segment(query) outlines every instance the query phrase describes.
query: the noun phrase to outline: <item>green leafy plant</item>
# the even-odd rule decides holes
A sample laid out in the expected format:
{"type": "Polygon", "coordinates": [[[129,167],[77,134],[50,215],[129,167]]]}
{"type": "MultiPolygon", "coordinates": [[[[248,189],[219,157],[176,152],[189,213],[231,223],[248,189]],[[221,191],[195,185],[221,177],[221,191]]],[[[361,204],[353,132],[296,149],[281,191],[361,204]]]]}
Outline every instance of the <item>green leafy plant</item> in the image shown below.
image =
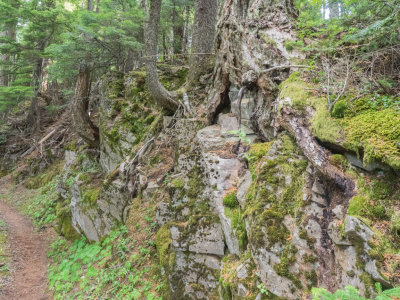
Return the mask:
{"type": "Polygon", "coordinates": [[[269,295],[268,289],[267,289],[263,283],[261,283],[257,285],[257,287],[262,295],[267,295],[265,296],[269,295]]]}
{"type": "MultiPolygon", "coordinates": [[[[361,296],[359,291],[355,287],[351,286],[347,286],[344,290],[340,289],[333,293],[328,292],[325,288],[312,288],[313,300],[335,300],[339,299],[344,300],[368,300],[361,296]]],[[[394,300],[393,296],[400,297],[400,288],[395,288],[383,291],[381,285],[378,283],[376,283],[375,287],[378,295],[373,299],[378,300],[394,300]]]]}

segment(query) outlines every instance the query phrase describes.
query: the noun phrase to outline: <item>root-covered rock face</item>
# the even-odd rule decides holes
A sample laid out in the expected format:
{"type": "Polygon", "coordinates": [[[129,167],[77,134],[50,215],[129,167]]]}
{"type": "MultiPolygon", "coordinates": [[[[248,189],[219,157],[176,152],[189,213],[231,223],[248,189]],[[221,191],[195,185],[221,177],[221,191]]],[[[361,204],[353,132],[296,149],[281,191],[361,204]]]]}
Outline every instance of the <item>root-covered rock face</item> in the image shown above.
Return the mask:
{"type": "MultiPolygon", "coordinates": [[[[284,46],[296,39],[294,23],[296,12],[290,0],[232,0],[223,2],[218,18],[215,66],[212,76],[200,78],[203,86],[190,92],[200,96],[191,103],[195,117],[188,118],[179,108],[173,116],[166,116],[154,106],[145,87],[146,75],[143,71],[110,75],[103,81],[98,114],[99,146],[95,151],[77,142],[65,147],[65,163],[58,185],[57,221],[62,233],[69,232],[86,236],[91,241],[100,241],[115,227],[133,217],[140,220],[140,206],[155,208],[156,221],[151,220],[154,240],[150,241],[157,251],[158,265],[163,282],[159,292],[166,299],[304,299],[310,296],[312,287],[323,287],[331,291],[351,285],[367,296],[375,294],[374,282],[387,288],[400,283],[398,246],[400,242],[399,179],[399,117],[388,111],[394,130],[389,133],[385,124],[388,120],[382,112],[366,111],[359,115],[342,119],[330,114],[326,99],[318,96],[304,79],[306,72],[296,72],[304,59],[303,55],[284,46]],[[367,126],[376,117],[376,124],[367,126]]],[[[164,70],[160,78],[175,87],[183,84],[187,72],[164,70]]]]}

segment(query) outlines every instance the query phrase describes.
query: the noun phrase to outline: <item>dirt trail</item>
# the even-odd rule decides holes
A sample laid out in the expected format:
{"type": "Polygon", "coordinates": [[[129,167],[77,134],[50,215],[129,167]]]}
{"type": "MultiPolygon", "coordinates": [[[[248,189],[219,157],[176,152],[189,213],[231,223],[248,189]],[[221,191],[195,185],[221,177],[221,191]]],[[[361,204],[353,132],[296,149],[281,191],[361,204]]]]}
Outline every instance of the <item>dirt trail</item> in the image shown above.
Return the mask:
{"type": "Polygon", "coordinates": [[[1,193],[6,193],[11,186],[4,177],[0,181],[0,212],[1,218],[7,225],[9,238],[11,243],[12,257],[10,279],[4,285],[0,295],[0,299],[9,300],[20,299],[38,300],[50,298],[47,292],[47,278],[46,274],[47,270],[48,260],[46,255],[48,243],[42,234],[34,233],[34,228],[30,220],[8,205],[4,203],[2,198],[1,193]]]}

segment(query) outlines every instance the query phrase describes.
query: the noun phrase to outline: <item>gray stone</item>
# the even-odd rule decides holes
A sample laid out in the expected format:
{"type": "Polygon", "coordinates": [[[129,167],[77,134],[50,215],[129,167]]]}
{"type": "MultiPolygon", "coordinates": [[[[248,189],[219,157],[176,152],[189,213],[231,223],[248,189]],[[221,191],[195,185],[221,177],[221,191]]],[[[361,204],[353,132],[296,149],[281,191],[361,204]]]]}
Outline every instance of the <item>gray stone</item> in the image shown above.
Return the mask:
{"type": "Polygon", "coordinates": [[[325,195],[325,188],[323,184],[324,183],[322,183],[316,179],[313,184],[312,188],[312,192],[313,192],[320,195],[325,195]]]}
{"type": "Polygon", "coordinates": [[[332,211],[336,217],[337,218],[340,220],[343,220],[345,216],[345,210],[343,206],[341,205],[337,205],[336,207],[332,209],[332,211]]]}
{"type": "Polygon", "coordinates": [[[334,243],[337,245],[347,246],[351,246],[352,245],[349,241],[342,237],[340,233],[338,224],[335,222],[331,222],[328,227],[328,234],[332,241],[334,243]]]}
{"type": "Polygon", "coordinates": [[[358,241],[367,242],[372,238],[374,234],[372,230],[364,223],[360,220],[352,216],[347,216],[345,220],[345,233],[347,237],[351,240],[353,239],[358,241]]]}
{"type": "Polygon", "coordinates": [[[238,121],[237,117],[232,115],[233,114],[219,114],[217,124],[219,124],[221,126],[220,130],[222,134],[227,133],[228,133],[231,131],[237,131],[239,128],[238,121]]]}
{"type": "Polygon", "coordinates": [[[239,279],[243,279],[247,278],[248,274],[247,268],[248,266],[246,263],[244,264],[239,265],[239,267],[237,267],[236,272],[237,272],[237,276],[239,279]]]}
{"type": "Polygon", "coordinates": [[[390,168],[389,167],[385,165],[378,162],[373,162],[366,164],[359,158],[357,156],[350,153],[345,153],[345,156],[348,161],[353,165],[357,167],[365,170],[371,172],[377,170],[387,170],[390,168]]]}
{"type": "Polygon", "coordinates": [[[370,274],[372,278],[376,281],[380,282],[383,286],[387,287],[391,287],[392,286],[389,280],[385,279],[380,273],[376,265],[376,260],[370,260],[366,263],[365,267],[365,271],[369,274],[370,274]]]}
{"type": "Polygon", "coordinates": [[[188,251],[199,254],[210,254],[220,256],[224,256],[224,246],[222,230],[220,224],[212,224],[208,226],[198,227],[197,226],[195,234],[191,233],[187,236],[177,227],[173,225],[170,229],[173,249],[177,251],[188,251]]]}
{"type": "Polygon", "coordinates": [[[244,176],[239,179],[239,184],[237,192],[237,198],[241,206],[244,207],[248,190],[250,187],[252,182],[251,173],[248,171],[247,171],[244,176]]]}
{"type": "Polygon", "coordinates": [[[170,124],[171,125],[173,118],[170,116],[164,116],[163,119],[163,128],[165,129],[169,128],[170,124]]]}
{"type": "Polygon", "coordinates": [[[241,283],[238,283],[237,287],[238,291],[238,295],[239,297],[243,297],[243,299],[246,295],[248,291],[246,287],[241,283]]]}
{"type": "Polygon", "coordinates": [[[311,197],[311,201],[312,201],[321,205],[325,207],[327,206],[327,202],[326,198],[318,194],[313,193],[311,197]]]}
{"type": "Polygon", "coordinates": [[[220,224],[212,224],[211,226],[198,228],[194,236],[189,243],[189,251],[191,252],[205,254],[212,254],[222,256],[224,255],[224,246],[223,238],[222,229],[220,224]]]}

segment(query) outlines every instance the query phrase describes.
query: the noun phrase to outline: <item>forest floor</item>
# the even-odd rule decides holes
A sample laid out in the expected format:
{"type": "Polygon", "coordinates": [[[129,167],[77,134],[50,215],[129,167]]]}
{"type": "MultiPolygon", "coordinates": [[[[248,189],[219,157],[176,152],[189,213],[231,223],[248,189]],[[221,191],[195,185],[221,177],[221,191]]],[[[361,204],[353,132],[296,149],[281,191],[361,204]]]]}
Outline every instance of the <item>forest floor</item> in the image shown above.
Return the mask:
{"type": "Polygon", "coordinates": [[[10,247],[10,254],[12,258],[10,264],[10,271],[5,280],[3,280],[0,292],[0,299],[28,299],[33,300],[50,299],[47,289],[47,276],[46,276],[48,264],[47,252],[49,244],[46,232],[42,232],[36,233],[33,225],[29,218],[23,215],[10,204],[10,201],[21,201],[21,197],[26,197],[30,193],[21,185],[13,186],[10,176],[6,176],[0,179],[0,217],[6,226],[10,247]]]}

